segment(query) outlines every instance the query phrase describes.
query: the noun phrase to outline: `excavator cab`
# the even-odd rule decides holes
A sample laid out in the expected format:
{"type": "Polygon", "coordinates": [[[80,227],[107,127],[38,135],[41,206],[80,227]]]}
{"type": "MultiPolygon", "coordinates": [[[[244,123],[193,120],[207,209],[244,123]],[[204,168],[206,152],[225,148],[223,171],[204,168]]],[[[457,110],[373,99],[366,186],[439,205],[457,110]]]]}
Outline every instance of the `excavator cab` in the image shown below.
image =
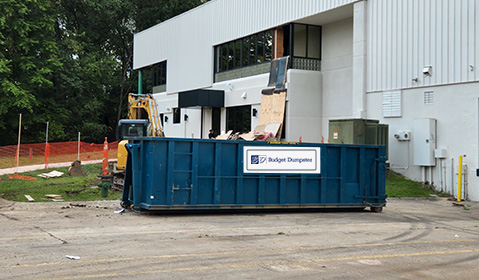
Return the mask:
{"type": "Polygon", "coordinates": [[[119,142],[118,146],[117,163],[113,165],[111,169],[113,176],[113,184],[120,189],[123,187],[124,172],[126,168],[127,156],[127,151],[125,146],[128,142],[124,137],[143,137],[147,136],[164,137],[164,134],[161,125],[156,102],[154,98],[149,94],[138,94],[130,93],[128,96],[128,119],[123,119],[119,121],[118,130],[118,136],[119,142]]]}
{"type": "Polygon", "coordinates": [[[123,140],[125,136],[126,137],[131,137],[152,136],[148,134],[149,121],[144,119],[135,120],[125,119],[124,119],[119,121],[118,128],[119,135],[118,136],[119,140],[123,140]]]}

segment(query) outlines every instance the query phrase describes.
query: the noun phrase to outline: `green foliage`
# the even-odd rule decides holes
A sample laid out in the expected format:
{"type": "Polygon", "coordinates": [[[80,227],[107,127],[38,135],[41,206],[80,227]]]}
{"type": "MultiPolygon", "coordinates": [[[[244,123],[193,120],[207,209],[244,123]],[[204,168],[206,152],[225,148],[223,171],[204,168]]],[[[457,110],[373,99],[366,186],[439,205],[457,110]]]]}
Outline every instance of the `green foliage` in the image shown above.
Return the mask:
{"type": "MultiPolygon", "coordinates": [[[[35,96],[40,92],[47,91],[54,86],[53,80],[54,72],[58,70],[61,65],[56,56],[58,50],[56,45],[54,28],[56,13],[51,1],[47,0],[30,1],[22,0],[0,0],[0,96],[0,127],[2,134],[0,144],[11,142],[15,140],[15,134],[11,128],[17,125],[19,113],[33,113],[36,107],[43,106],[35,96]]],[[[27,121],[26,125],[32,124],[27,121]]]]}
{"type": "Polygon", "coordinates": [[[386,194],[390,197],[427,197],[431,194],[437,194],[441,196],[448,196],[447,194],[439,193],[434,191],[429,188],[424,186],[420,183],[407,179],[399,174],[394,172],[390,172],[390,176],[386,181],[386,194]]]}
{"type": "Polygon", "coordinates": [[[82,133],[84,141],[101,142],[106,135],[113,140],[118,119],[126,116],[126,96],[137,89],[137,75],[132,70],[133,34],[202,4],[202,0],[10,0],[0,0],[0,96],[0,145],[15,144],[18,130],[18,115],[22,112],[22,143],[41,142],[45,140],[46,122],[49,122],[49,141],[70,141],[76,139],[78,132],[82,133]]]}
{"type": "Polygon", "coordinates": [[[101,171],[101,164],[95,164],[93,165],[82,165],[83,169],[87,172],[88,176],[84,177],[73,177],[68,174],[68,167],[57,168],[53,169],[46,169],[23,173],[21,174],[36,177],[37,181],[30,181],[14,179],[10,180],[8,175],[1,176],[0,187],[0,196],[8,200],[25,202],[28,201],[24,195],[30,195],[37,202],[46,202],[52,200],[44,197],[47,194],[54,194],[61,195],[65,201],[81,201],[105,199],[119,199],[122,193],[109,191],[108,198],[101,198],[100,188],[96,188],[101,182],[98,176],[101,171]],[[55,178],[44,179],[36,175],[46,172],[49,172],[55,170],[66,173],[60,177],[55,178]]]}

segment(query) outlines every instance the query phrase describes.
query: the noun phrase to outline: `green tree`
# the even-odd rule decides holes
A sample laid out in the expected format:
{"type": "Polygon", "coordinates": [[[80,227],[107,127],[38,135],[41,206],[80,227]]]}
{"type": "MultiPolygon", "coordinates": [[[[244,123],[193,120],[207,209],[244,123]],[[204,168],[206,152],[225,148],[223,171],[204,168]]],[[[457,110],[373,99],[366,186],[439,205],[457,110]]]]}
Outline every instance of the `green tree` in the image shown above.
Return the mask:
{"type": "MultiPolygon", "coordinates": [[[[0,145],[15,142],[16,132],[12,127],[17,127],[19,113],[33,113],[35,107],[42,106],[35,97],[39,92],[47,91],[53,87],[53,74],[61,65],[56,57],[57,49],[55,38],[55,10],[50,0],[25,1],[19,0],[0,0],[0,123],[0,128],[2,132],[0,139],[0,145]]],[[[33,123],[33,119],[25,118],[24,124],[27,126],[33,123]]]]}
{"type": "Polygon", "coordinates": [[[126,95],[137,89],[137,72],[132,70],[133,34],[195,7],[204,2],[199,0],[19,0],[0,0],[0,96],[0,145],[15,144],[18,127],[18,114],[23,113],[22,143],[39,142],[45,140],[45,125],[49,122],[49,141],[74,141],[80,131],[85,141],[102,142],[105,135],[114,138],[117,123],[119,119],[126,116],[126,95]]]}

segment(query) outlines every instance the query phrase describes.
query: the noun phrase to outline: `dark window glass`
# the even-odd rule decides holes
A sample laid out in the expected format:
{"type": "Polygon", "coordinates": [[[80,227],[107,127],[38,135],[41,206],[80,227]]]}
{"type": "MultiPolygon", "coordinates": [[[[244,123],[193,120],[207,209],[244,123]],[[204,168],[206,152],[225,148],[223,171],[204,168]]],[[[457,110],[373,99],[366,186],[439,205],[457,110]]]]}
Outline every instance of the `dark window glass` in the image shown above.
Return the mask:
{"type": "Polygon", "coordinates": [[[295,24],[293,28],[294,32],[293,36],[294,40],[293,48],[294,50],[294,56],[297,57],[306,57],[307,36],[307,25],[295,24]]]}
{"type": "Polygon", "coordinates": [[[213,108],[212,111],[212,128],[214,132],[215,135],[219,135],[220,134],[221,116],[221,109],[219,108],[213,108]]]}
{"type": "Polygon", "coordinates": [[[265,51],[264,55],[265,57],[265,61],[271,61],[273,57],[273,31],[271,30],[265,32],[265,51]]]}
{"type": "Polygon", "coordinates": [[[221,58],[222,60],[221,50],[221,46],[217,46],[215,49],[216,60],[215,63],[215,70],[216,72],[220,72],[223,71],[222,67],[222,63],[221,58]]]}
{"type": "Polygon", "coordinates": [[[264,55],[265,37],[263,32],[257,35],[257,43],[256,47],[257,63],[261,63],[264,62],[264,55]]]}
{"type": "Polygon", "coordinates": [[[173,108],[173,123],[176,124],[177,124],[181,122],[181,109],[179,108],[173,108]]]}
{"type": "Polygon", "coordinates": [[[160,84],[166,84],[167,65],[166,60],[164,63],[160,64],[161,68],[160,66],[161,71],[161,75],[159,81],[160,79],[160,84]]]}
{"type": "Polygon", "coordinates": [[[249,37],[243,39],[242,54],[242,67],[248,66],[249,64],[249,41],[250,41],[249,37]]]}
{"type": "Polygon", "coordinates": [[[307,57],[310,58],[315,58],[319,59],[320,58],[321,48],[321,27],[317,26],[308,26],[308,50],[307,57]]]}
{"type": "Polygon", "coordinates": [[[283,55],[286,56],[290,55],[291,53],[291,32],[291,26],[293,25],[287,25],[283,27],[283,55]]]}
{"type": "Polygon", "coordinates": [[[240,68],[241,66],[241,40],[236,40],[235,43],[235,59],[234,68],[240,68]]]}
{"type": "Polygon", "coordinates": [[[230,70],[234,68],[234,62],[235,56],[234,58],[235,53],[234,48],[234,42],[230,42],[228,45],[228,69],[230,70]]]}
{"type": "Polygon", "coordinates": [[[228,70],[227,65],[228,67],[228,48],[227,44],[225,44],[221,46],[221,67],[222,71],[228,70]]]}
{"type": "Polygon", "coordinates": [[[252,35],[251,37],[250,35],[250,40],[249,57],[249,65],[254,65],[256,62],[256,35],[252,35]]]}
{"type": "Polygon", "coordinates": [[[243,133],[251,131],[251,106],[240,106],[234,107],[227,108],[227,130],[233,130],[234,133],[238,132],[243,133]]]}
{"type": "Polygon", "coordinates": [[[153,65],[152,74],[152,82],[153,86],[159,85],[158,84],[158,78],[159,74],[158,72],[159,70],[157,65],[155,65],[154,67],[153,65]]]}
{"type": "Polygon", "coordinates": [[[154,65],[151,72],[152,74],[152,85],[155,86],[166,84],[166,71],[167,73],[166,65],[166,61],[164,61],[154,65]]]}
{"type": "Polygon", "coordinates": [[[215,47],[216,56],[215,67],[215,72],[220,72],[235,69],[273,60],[273,45],[274,43],[273,30],[267,30],[269,31],[262,32],[229,42],[223,44],[215,47]]]}

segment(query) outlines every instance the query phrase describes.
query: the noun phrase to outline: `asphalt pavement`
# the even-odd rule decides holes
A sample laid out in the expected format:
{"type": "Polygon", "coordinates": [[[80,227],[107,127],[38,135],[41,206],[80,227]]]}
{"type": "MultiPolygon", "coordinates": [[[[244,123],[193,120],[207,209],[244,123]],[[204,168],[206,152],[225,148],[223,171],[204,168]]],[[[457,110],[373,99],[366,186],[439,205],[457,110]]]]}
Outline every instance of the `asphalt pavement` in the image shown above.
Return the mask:
{"type": "Polygon", "coordinates": [[[479,274],[479,204],[470,202],[456,204],[443,198],[436,200],[414,199],[389,199],[387,206],[382,213],[373,213],[367,210],[361,211],[333,210],[279,212],[271,211],[242,212],[162,213],[137,213],[130,210],[118,214],[119,201],[28,203],[16,203],[0,200],[0,279],[247,279],[476,279],[479,274]]]}

